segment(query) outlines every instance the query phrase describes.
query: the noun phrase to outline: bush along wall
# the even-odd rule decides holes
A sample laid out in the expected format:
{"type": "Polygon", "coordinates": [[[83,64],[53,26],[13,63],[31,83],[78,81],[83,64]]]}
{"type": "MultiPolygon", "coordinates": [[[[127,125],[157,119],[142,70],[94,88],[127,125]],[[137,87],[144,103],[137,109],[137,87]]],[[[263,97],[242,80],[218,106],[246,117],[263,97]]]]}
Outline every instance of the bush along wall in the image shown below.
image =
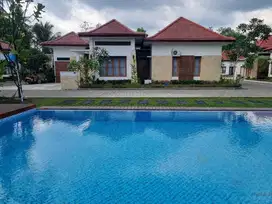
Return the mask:
{"type": "Polygon", "coordinates": [[[179,81],[180,80],[166,81],[154,81],[150,84],[139,84],[131,83],[131,80],[110,80],[106,81],[102,80],[96,80],[94,83],[87,86],[81,86],[81,88],[173,88],[194,87],[230,87],[237,88],[242,87],[240,83],[231,79],[224,79],[220,81],[213,81],[193,80],[185,80],[179,81]]]}

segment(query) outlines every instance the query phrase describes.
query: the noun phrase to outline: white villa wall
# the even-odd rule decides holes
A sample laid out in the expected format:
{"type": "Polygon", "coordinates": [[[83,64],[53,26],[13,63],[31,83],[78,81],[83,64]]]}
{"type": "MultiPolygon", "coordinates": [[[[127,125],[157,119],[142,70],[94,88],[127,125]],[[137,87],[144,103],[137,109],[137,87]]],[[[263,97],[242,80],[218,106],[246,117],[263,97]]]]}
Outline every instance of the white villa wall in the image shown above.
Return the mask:
{"type": "MultiPolygon", "coordinates": [[[[244,61],[239,61],[236,66],[234,76],[236,77],[238,75],[244,76],[245,74],[244,69],[241,67],[244,65],[244,61]]],[[[222,76],[226,76],[230,74],[230,67],[233,66],[234,66],[234,62],[230,61],[222,61],[222,66],[225,66],[226,68],[226,73],[222,73],[222,76]]]]}
{"type": "Polygon", "coordinates": [[[131,72],[132,72],[131,68],[132,58],[132,54],[135,50],[135,39],[133,38],[120,38],[122,37],[116,38],[111,37],[105,38],[99,38],[95,37],[90,39],[89,41],[90,49],[95,46],[95,44],[96,41],[130,41],[132,45],[128,46],[96,46],[97,47],[103,48],[107,50],[110,56],[125,56],[127,60],[126,65],[127,65],[127,69],[126,77],[99,77],[99,79],[104,80],[122,80],[131,79],[131,72]]]}
{"type": "Polygon", "coordinates": [[[219,55],[221,56],[222,47],[223,43],[207,43],[203,42],[191,43],[185,43],[187,42],[181,43],[174,43],[176,42],[171,43],[169,42],[165,43],[161,42],[158,43],[154,42],[156,43],[152,43],[152,56],[171,56],[172,50],[176,50],[178,51],[180,55],[184,55],[203,56],[214,56],[219,55]]]}
{"type": "Polygon", "coordinates": [[[54,61],[57,61],[57,58],[60,57],[70,57],[68,58],[75,56],[73,57],[77,57],[80,55],[76,53],[71,51],[72,50],[84,50],[84,47],[82,46],[56,46],[51,48],[53,48],[53,51],[54,61]]]}

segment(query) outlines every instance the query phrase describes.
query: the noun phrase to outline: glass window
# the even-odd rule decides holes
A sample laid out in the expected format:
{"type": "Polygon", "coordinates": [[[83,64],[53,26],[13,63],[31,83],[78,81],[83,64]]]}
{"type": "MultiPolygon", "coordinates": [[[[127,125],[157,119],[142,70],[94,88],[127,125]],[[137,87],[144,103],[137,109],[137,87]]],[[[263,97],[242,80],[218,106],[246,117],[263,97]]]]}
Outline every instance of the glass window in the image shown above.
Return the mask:
{"type": "Polygon", "coordinates": [[[126,58],[120,58],[120,75],[122,76],[126,76],[126,58]]]}
{"type": "Polygon", "coordinates": [[[177,71],[177,58],[175,57],[173,57],[172,64],[172,77],[177,77],[178,76],[177,71]]]}
{"type": "Polygon", "coordinates": [[[234,73],[234,68],[235,67],[231,66],[229,68],[229,75],[233,75],[234,73]]]}
{"type": "Polygon", "coordinates": [[[221,69],[222,67],[222,73],[225,74],[226,72],[226,66],[222,66],[221,69]]]}
{"type": "Polygon", "coordinates": [[[100,76],[111,76],[115,77],[126,76],[126,57],[110,57],[110,59],[104,63],[100,70],[100,76]]]}
{"type": "Polygon", "coordinates": [[[195,57],[195,63],[194,76],[200,76],[200,67],[201,57],[195,57]]]}

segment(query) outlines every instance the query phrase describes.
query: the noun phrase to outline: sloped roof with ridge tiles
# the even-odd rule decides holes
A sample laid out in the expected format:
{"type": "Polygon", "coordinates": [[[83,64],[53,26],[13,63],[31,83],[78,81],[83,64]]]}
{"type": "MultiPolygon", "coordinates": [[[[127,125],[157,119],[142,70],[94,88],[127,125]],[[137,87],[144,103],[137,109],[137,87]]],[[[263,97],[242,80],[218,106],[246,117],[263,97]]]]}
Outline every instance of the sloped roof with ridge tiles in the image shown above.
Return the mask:
{"type": "Polygon", "coordinates": [[[80,38],[77,33],[73,32],[71,32],[63,36],[59,37],[54,40],[42,42],[41,45],[46,46],[88,46],[88,42],[80,38]]]}
{"type": "Polygon", "coordinates": [[[137,32],[132,30],[115,19],[112,20],[104,24],[93,30],[86,32],[82,32],[78,33],[80,37],[81,36],[105,36],[114,37],[114,36],[118,37],[129,36],[133,37],[142,36],[142,37],[146,36],[146,34],[142,32],[137,32]]]}
{"type": "Polygon", "coordinates": [[[236,38],[228,37],[224,36],[217,33],[198,24],[187,19],[183,17],[180,17],[163,29],[156,34],[148,38],[147,39],[147,40],[156,41],[234,41],[235,39],[236,38]]]}

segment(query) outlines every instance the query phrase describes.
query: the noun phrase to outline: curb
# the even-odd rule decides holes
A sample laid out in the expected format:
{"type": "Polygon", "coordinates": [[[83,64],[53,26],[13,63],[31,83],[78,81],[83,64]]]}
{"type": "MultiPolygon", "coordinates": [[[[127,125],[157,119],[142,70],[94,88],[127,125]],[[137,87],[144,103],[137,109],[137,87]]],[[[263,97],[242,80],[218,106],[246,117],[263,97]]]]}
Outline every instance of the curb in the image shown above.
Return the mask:
{"type": "Polygon", "coordinates": [[[149,106],[145,107],[129,106],[124,107],[114,106],[64,106],[43,106],[37,109],[42,110],[164,110],[168,111],[170,110],[199,111],[272,111],[272,108],[245,108],[225,107],[161,107],[149,106]]]}

